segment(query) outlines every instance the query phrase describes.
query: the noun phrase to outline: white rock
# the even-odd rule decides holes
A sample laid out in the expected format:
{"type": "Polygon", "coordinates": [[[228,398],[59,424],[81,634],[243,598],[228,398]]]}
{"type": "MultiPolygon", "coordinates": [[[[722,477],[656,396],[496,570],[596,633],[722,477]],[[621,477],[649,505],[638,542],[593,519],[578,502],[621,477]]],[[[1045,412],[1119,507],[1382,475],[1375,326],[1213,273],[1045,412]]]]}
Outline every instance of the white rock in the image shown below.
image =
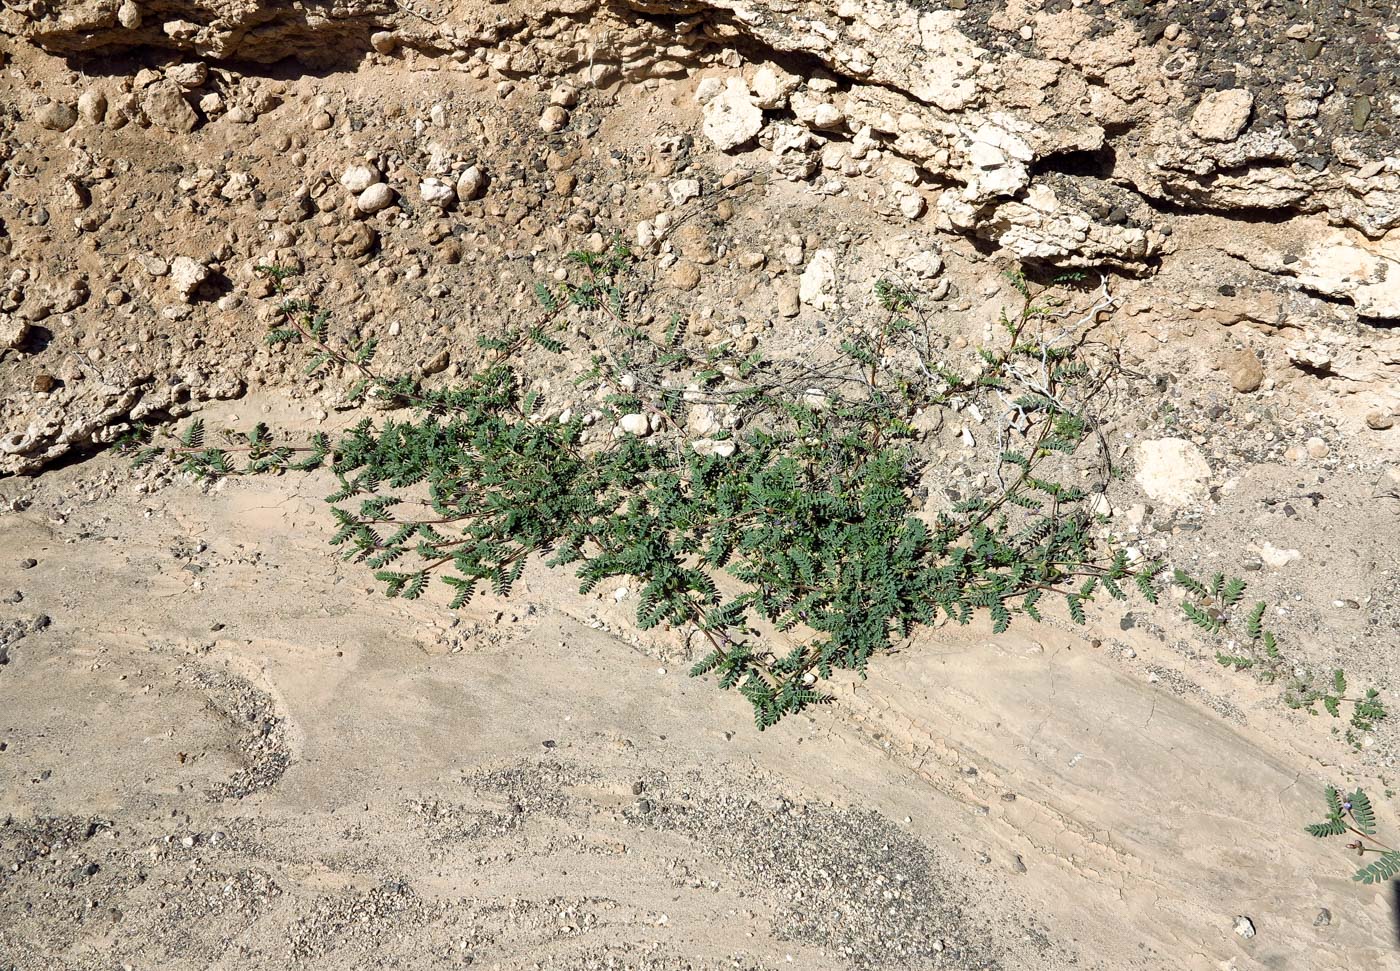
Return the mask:
{"type": "Polygon", "coordinates": [[[813,123],[816,128],[827,130],[840,128],[845,123],[845,116],[835,105],[824,102],[815,108],[813,116],[813,123]]]}
{"type": "Polygon", "coordinates": [[[926,211],[926,202],[923,196],[916,192],[909,192],[900,197],[899,206],[901,213],[910,220],[916,219],[926,211]]]}
{"type": "Polygon", "coordinates": [[[435,178],[426,178],[421,181],[419,186],[420,196],[425,203],[444,209],[450,208],[457,199],[456,191],[451,184],[435,178]]]}
{"type": "Polygon", "coordinates": [[[943,261],[939,255],[931,251],[922,251],[904,260],[904,266],[921,279],[933,279],[941,274],[943,267],[943,261]]]}
{"type": "Polygon", "coordinates": [[[23,346],[30,332],[30,325],[27,321],[8,315],[0,315],[0,349],[18,349],[23,346]]]}
{"type": "Polygon", "coordinates": [[[1310,240],[1295,263],[1283,266],[1283,271],[1296,277],[1297,284],[1304,289],[1352,301],[1361,316],[1400,321],[1400,239],[1369,240],[1357,233],[1335,230],[1316,240],[1310,240]]]}
{"type": "Polygon", "coordinates": [[[1248,123],[1254,103],[1253,93],[1246,89],[1230,89],[1209,94],[1204,97],[1193,112],[1190,122],[1191,131],[1202,139],[1225,142],[1232,141],[1240,135],[1248,123]]]}
{"type": "Polygon", "coordinates": [[[366,214],[371,214],[379,212],[393,204],[395,197],[394,191],[386,184],[382,182],[377,182],[364,189],[358,196],[356,200],[356,206],[359,211],[366,214]]]}
{"type": "Polygon", "coordinates": [[[486,178],[482,169],[476,165],[472,165],[462,172],[456,183],[456,193],[458,198],[463,201],[473,200],[480,197],[484,192],[486,185],[486,178]]]}
{"type": "Polygon", "coordinates": [[[371,186],[381,181],[382,175],[375,165],[364,163],[349,166],[339,179],[340,184],[351,193],[357,194],[361,193],[371,186]]]}
{"type": "Polygon", "coordinates": [[[638,413],[631,413],[621,417],[618,422],[618,428],[624,433],[636,436],[644,436],[650,433],[650,424],[646,415],[638,413]]]}
{"type": "Polygon", "coordinates": [[[762,111],[754,101],[742,79],[731,78],[727,81],[724,92],[709,100],[702,109],[703,118],[702,131],[721,151],[730,151],[752,140],[759,133],[763,123],[762,111]]]}
{"type": "Polygon", "coordinates": [[[1242,938],[1247,939],[1253,938],[1257,932],[1251,920],[1246,916],[1240,915],[1235,917],[1234,929],[1235,933],[1242,938]]]}
{"type": "Polygon", "coordinates": [[[557,105],[550,105],[544,109],[539,120],[539,128],[546,133],[555,133],[561,130],[568,124],[569,114],[567,110],[557,105]]]}
{"type": "Polygon", "coordinates": [[[1286,549],[1275,547],[1270,542],[1266,542],[1261,545],[1260,558],[1263,563],[1273,569],[1280,569],[1297,560],[1301,559],[1302,555],[1298,549],[1286,549]]]}
{"type": "Polygon", "coordinates": [[[142,111],[153,124],[172,132],[187,133],[193,130],[198,123],[198,115],[185,99],[183,91],[175,82],[162,78],[146,88],[142,101],[142,111]]]}
{"type": "Polygon", "coordinates": [[[719,94],[724,90],[724,83],[722,79],[714,76],[704,78],[698,83],[695,94],[695,101],[703,105],[719,94]]]}
{"type": "Polygon", "coordinates": [[[562,83],[554,87],[550,94],[550,104],[566,108],[573,108],[578,102],[578,90],[570,84],[562,83]]]}
{"type": "Polygon", "coordinates": [[[187,256],[177,256],[170,262],[170,281],[172,289],[180,299],[187,303],[191,301],[196,290],[210,275],[209,268],[187,256]]]}
{"type": "Polygon", "coordinates": [[[77,109],[78,113],[86,123],[93,125],[101,124],[107,115],[108,102],[105,94],[100,89],[90,88],[82,93],[77,102],[77,109]]]}
{"type": "Polygon", "coordinates": [[[207,79],[208,73],[207,65],[201,61],[178,63],[166,69],[166,77],[187,91],[202,85],[207,79]]]}
{"type": "MultiPolygon", "coordinates": [[[[699,180],[693,179],[677,179],[668,186],[668,193],[674,205],[678,207],[688,201],[701,195],[701,186],[699,180]]],[[[655,222],[656,228],[663,228],[659,217],[655,222]]]]}
{"type": "Polygon", "coordinates": [[[794,75],[764,65],[754,73],[751,85],[755,98],[755,102],[760,108],[773,109],[785,106],[789,95],[800,87],[801,79],[794,75]]]}
{"type": "Polygon", "coordinates": [[[818,249],[814,254],[799,278],[799,299],[801,303],[817,309],[825,309],[834,305],[834,299],[828,292],[835,282],[836,253],[829,249],[818,249]]]}
{"type": "Polygon", "coordinates": [[[1176,506],[1188,504],[1207,495],[1211,469],[1199,448],[1187,440],[1174,438],[1143,441],[1135,449],[1138,470],[1136,480],[1148,496],[1155,501],[1176,506]]]}

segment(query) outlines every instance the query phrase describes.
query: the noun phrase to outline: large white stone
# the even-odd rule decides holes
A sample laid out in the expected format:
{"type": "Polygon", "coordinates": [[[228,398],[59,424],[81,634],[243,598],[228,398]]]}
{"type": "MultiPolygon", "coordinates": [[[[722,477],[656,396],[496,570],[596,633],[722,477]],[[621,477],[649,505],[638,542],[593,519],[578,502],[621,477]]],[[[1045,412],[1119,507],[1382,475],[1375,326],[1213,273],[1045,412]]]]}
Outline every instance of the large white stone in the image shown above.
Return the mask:
{"type": "Polygon", "coordinates": [[[834,298],[830,292],[835,282],[835,251],[828,249],[818,249],[799,278],[799,298],[801,303],[817,309],[825,309],[834,305],[834,298]]]}
{"type": "Polygon", "coordinates": [[[1136,480],[1146,494],[1155,501],[1172,506],[1185,505],[1203,498],[1208,492],[1211,470],[1203,454],[1193,443],[1183,439],[1169,438],[1141,442],[1135,450],[1138,468],[1136,480]]]}
{"type": "Polygon", "coordinates": [[[1237,139],[1248,123],[1254,102],[1253,94],[1245,89],[1230,89],[1209,94],[1204,97],[1193,112],[1190,123],[1191,131],[1204,140],[1227,142],[1237,139]]]}
{"type": "Polygon", "coordinates": [[[737,78],[729,78],[723,92],[704,104],[702,131],[721,151],[730,151],[750,141],[758,134],[763,125],[762,111],[754,101],[745,83],[737,78]]]}

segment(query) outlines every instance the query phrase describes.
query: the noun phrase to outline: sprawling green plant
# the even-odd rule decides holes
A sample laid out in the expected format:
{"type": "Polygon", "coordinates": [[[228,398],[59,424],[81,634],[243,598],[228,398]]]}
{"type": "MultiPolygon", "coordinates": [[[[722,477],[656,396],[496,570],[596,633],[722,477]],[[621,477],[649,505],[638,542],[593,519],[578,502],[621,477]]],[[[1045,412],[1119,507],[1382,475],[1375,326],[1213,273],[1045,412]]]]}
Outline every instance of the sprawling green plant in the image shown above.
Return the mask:
{"type": "Polygon", "coordinates": [[[1377,854],[1372,861],[1364,864],[1354,873],[1353,880],[1366,884],[1384,882],[1400,875],[1400,852],[1376,838],[1376,824],[1374,810],[1365,792],[1359,788],[1346,795],[1341,794],[1335,787],[1327,786],[1325,793],[1328,814],[1325,821],[1305,826],[1306,833],[1322,839],[1352,834],[1357,838],[1345,845],[1363,859],[1369,854],[1377,854]]]}
{"type": "Polygon", "coordinates": [[[1355,745],[1360,744],[1356,733],[1370,730],[1387,712],[1376,688],[1370,688],[1360,696],[1348,696],[1348,683],[1343,669],[1333,669],[1325,678],[1310,669],[1296,667],[1284,656],[1274,633],[1263,626],[1268,603],[1258,600],[1242,615],[1245,581],[1238,577],[1227,578],[1223,573],[1215,573],[1208,583],[1203,583],[1179,569],[1174,572],[1174,582],[1187,592],[1180,606],[1186,617],[1206,633],[1214,635],[1229,633],[1237,638],[1229,649],[1216,652],[1217,662],[1238,671],[1251,671],[1265,684],[1284,683],[1283,700],[1291,708],[1316,713],[1318,704],[1334,718],[1341,718],[1344,704],[1351,706],[1346,738],[1355,745]]]}
{"type": "Polygon", "coordinates": [[[669,625],[705,641],[692,675],[710,675],[751,702],[760,729],[826,697],[817,685],[839,668],[864,674],[869,661],[941,614],[962,625],[984,610],[999,633],[1020,613],[1039,621],[1045,596],[1059,595],[1073,621],[1085,623],[1085,603],[1102,591],[1121,600],[1133,586],[1154,603],[1157,563],[1133,564],[1105,538],[1088,501],[1113,472],[1105,450],[1090,463],[1100,477],[1083,485],[1064,484],[1082,450],[1102,448],[1088,404],[1112,372],[1082,356],[1085,315],[1013,275],[1024,301],[1018,313],[1002,316],[1004,344],[980,351],[980,369],[965,377],[936,360],[913,293],[887,282],[878,285],[879,322],[853,330],[830,360],[781,363],[731,348],[690,349],[679,316],[656,338],[631,323],[631,253],[620,245],[603,254],[574,253],[574,280],[535,291],[542,311],[530,326],[479,342],[484,357],[478,368],[450,389],[426,389],[412,376],[382,377],[372,370],[375,341],[337,342],[324,309],[286,298],[287,269],[264,268],[284,302],[269,342],[307,348],[311,375],[349,375],[352,399],[409,404],[409,418],[365,419],[335,440],[316,434],[303,446],[278,445],[265,425],[215,446],[195,421],[170,449],[145,448],[138,462],[165,452],[200,477],[329,466],[340,485],[329,498],[338,528],[330,542],[373,570],[389,596],[418,598],[434,578],[451,587],[454,609],[483,587],[507,595],[533,554],[575,571],[586,593],[611,577],[632,578],[640,587],[636,618],[643,629],[669,625]],[[925,461],[910,421],[920,408],[976,400],[1001,403],[996,489],[965,495],[937,514],[923,515],[917,485],[925,461]],[[596,408],[565,407],[544,418],[541,397],[522,379],[521,356],[562,352],[568,314],[591,314],[613,337],[581,381],[605,395],[596,408]],[[723,404],[734,428],[693,443],[679,433],[691,406],[723,404]],[[597,435],[627,415],[636,434],[597,435]]]}

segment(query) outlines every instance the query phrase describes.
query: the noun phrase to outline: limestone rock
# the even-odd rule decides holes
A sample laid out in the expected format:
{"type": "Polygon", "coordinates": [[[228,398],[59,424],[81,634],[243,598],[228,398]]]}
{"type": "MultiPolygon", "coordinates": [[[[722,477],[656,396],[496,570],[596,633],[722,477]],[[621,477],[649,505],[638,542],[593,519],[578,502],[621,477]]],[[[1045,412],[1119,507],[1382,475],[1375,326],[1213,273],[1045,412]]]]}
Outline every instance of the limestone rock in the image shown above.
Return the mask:
{"type": "Polygon", "coordinates": [[[78,113],[73,106],[65,102],[51,101],[37,108],[33,116],[34,121],[42,127],[49,130],[62,132],[67,130],[75,124],[78,118],[78,113]]]}
{"type": "Polygon", "coordinates": [[[450,208],[458,199],[453,185],[441,180],[433,178],[427,178],[420,182],[420,196],[425,203],[444,209],[450,208]]]}
{"type": "Polygon", "coordinates": [[[618,422],[618,427],[623,433],[635,436],[646,436],[650,430],[650,425],[646,415],[639,413],[631,413],[621,417],[618,422]]]}
{"type": "Polygon", "coordinates": [[[1224,368],[1234,389],[1242,393],[1249,393],[1258,390],[1264,380],[1264,369],[1257,356],[1247,349],[1234,352],[1228,355],[1224,363],[1224,368]]]}
{"type": "Polygon", "coordinates": [[[802,304],[818,309],[826,309],[834,305],[834,298],[830,292],[835,283],[835,270],[836,256],[834,251],[829,249],[818,249],[800,276],[799,285],[799,299],[802,304]]]}
{"type": "Polygon", "coordinates": [[[395,193],[388,185],[382,182],[378,182],[369,186],[360,193],[356,200],[356,207],[361,213],[370,214],[379,212],[391,206],[395,199],[395,193]]]}
{"type": "Polygon", "coordinates": [[[199,286],[210,277],[210,271],[205,265],[187,256],[177,256],[170,262],[170,285],[175,294],[184,302],[191,302],[199,286]]]}
{"type": "Polygon", "coordinates": [[[106,95],[98,88],[89,88],[78,98],[77,109],[79,114],[85,122],[91,125],[101,124],[106,118],[108,107],[108,101],[106,95]]]}
{"type": "Polygon", "coordinates": [[[381,181],[382,176],[376,166],[365,163],[349,166],[339,179],[340,184],[351,193],[359,194],[371,186],[381,181]]]}
{"type": "Polygon", "coordinates": [[[1140,442],[1135,451],[1138,469],[1135,481],[1153,501],[1173,506],[1187,505],[1207,495],[1211,471],[1206,459],[1197,446],[1184,439],[1169,438],[1140,442]]]}
{"type": "Polygon", "coordinates": [[[165,73],[167,78],[186,90],[194,89],[205,83],[208,77],[208,67],[203,61],[192,61],[177,64],[167,68],[165,73]]]}
{"type": "Polygon", "coordinates": [[[459,200],[466,201],[477,199],[484,193],[486,185],[486,176],[482,169],[474,164],[462,172],[456,183],[456,194],[459,200]]]}
{"type": "Polygon", "coordinates": [[[1238,138],[1248,124],[1253,108],[1254,98],[1252,93],[1245,89],[1230,89],[1205,95],[1192,114],[1190,124],[1192,132],[1200,138],[1211,141],[1230,142],[1238,138]]]}
{"type": "Polygon", "coordinates": [[[185,133],[192,132],[198,122],[198,115],[185,99],[182,88],[173,81],[162,79],[149,86],[145,91],[141,103],[142,111],[151,123],[170,132],[185,133]]]}
{"type": "Polygon", "coordinates": [[[773,109],[785,107],[789,96],[801,86],[801,79],[780,69],[766,65],[759,68],[754,74],[751,84],[754,100],[758,107],[765,109],[773,109]]]}
{"type": "Polygon", "coordinates": [[[0,350],[7,349],[19,349],[24,345],[30,330],[30,326],[28,322],[17,317],[6,315],[0,318],[0,350]]]}
{"type": "Polygon", "coordinates": [[[763,123],[762,111],[754,101],[743,81],[730,77],[723,92],[703,106],[703,132],[721,151],[731,151],[750,141],[759,133],[763,123]]]}

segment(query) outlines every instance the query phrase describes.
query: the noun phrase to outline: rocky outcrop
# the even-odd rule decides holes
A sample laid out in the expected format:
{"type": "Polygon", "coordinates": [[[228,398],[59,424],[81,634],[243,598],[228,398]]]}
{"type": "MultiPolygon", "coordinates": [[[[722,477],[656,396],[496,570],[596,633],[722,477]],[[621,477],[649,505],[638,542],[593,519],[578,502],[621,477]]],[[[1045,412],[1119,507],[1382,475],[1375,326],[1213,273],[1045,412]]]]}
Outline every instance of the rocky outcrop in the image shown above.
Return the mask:
{"type": "MultiPolygon", "coordinates": [[[[463,61],[475,55],[506,78],[583,69],[593,83],[683,74],[702,66],[771,60],[802,69],[788,90],[750,69],[752,93],[724,86],[706,107],[709,130],[723,150],[746,143],[763,122],[758,111],[790,111],[810,133],[811,145],[776,132],[788,177],[818,181],[813,159],[828,143],[871,144],[915,167],[889,191],[902,212],[930,213],[943,228],[981,236],[1023,260],[1147,273],[1168,247],[1171,216],[1177,208],[1249,215],[1260,210],[1319,214],[1372,240],[1400,225],[1400,159],[1385,156],[1364,131],[1373,111],[1367,99],[1364,114],[1328,83],[1302,83],[1260,69],[1251,82],[1202,92],[1199,35],[1212,24],[1166,24],[1073,8],[1052,13],[1020,0],[959,10],[927,10],[902,2],[834,0],[626,0],[614,4],[589,0],[471,5],[443,17],[373,0],[269,6],[213,0],[88,0],[5,10],[0,29],[62,54],[156,47],[211,60],[342,62],[415,50],[463,61]]],[[[195,121],[162,89],[161,113],[177,129],[195,121]]],[[[1389,316],[1388,304],[1358,291],[1356,304],[1389,316]]]]}

